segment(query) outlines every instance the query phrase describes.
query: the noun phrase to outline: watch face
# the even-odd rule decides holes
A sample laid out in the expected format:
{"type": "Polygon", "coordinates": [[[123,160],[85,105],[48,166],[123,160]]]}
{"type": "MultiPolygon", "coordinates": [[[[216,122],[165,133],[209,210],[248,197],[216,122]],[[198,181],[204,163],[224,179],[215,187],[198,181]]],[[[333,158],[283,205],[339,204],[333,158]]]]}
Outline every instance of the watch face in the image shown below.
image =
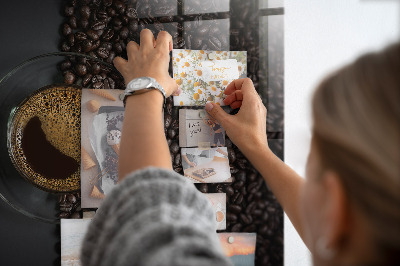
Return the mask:
{"type": "Polygon", "coordinates": [[[139,78],[135,80],[132,83],[132,88],[135,89],[140,89],[147,88],[151,81],[149,80],[151,79],[145,78],[139,78]]]}

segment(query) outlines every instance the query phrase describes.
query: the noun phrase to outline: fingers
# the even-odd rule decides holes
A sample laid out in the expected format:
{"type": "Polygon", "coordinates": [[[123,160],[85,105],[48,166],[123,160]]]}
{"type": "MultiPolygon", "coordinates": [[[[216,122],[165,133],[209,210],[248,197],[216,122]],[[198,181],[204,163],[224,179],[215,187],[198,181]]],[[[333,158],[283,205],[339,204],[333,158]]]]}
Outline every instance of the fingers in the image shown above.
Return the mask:
{"type": "Polygon", "coordinates": [[[244,78],[242,79],[238,79],[231,82],[226,88],[224,92],[226,95],[230,95],[231,94],[235,91],[238,90],[240,90],[244,93],[242,94],[252,93],[256,93],[254,86],[250,78],[244,78]]]}
{"type": "Polygon", "coordinates": [[[226,126],[227,121],[230,119],[230,115],[225,112],[218,104],[212,102],[208,102],[205,107],[206,111],[215,119],[221,124],[223,128],[227,129],[226,126]]]}
{"type": "Polygon", "coordinates": [[[176,91],[173,93],[171,94],[174,96],[179,96],[182,91],[182,90],[180,86],[178,86],[176,91]]]}
{"type": "Polygon", "coordinates": [[[139,51],[139,46],[136,42],[132,41],[130,41],[127,45],[127,51],[128,59],[130,58],[134,58],[135,54],[139,51]]]}
{"type": "Polygon", "coordinates": [[[115,57],[113,61],[113,63],[116,69],[117,69],[122,75],[124,71],[123,70],[124,66],[126,65],[128,61],[120,57],[115,57]]]}
{"type": "Polygon", "coordinates": [[[172,45],[172,37],[169,33],[165,31],[161,31],[158,35],[157,37],[156,44],[156,49],[167,53],[169,52],[172,45]]]}
{"type": "Polygon", "coordinates": [[[148,29],[143,29],[140,34],[140,47],[139,49],[144,51],[154,49],[154,36],[152,32],[148,29]]]}
{"type": "Polygon", "coordinates": [[[231,108],[235,109],[236,108],[240,107],[241,103],[243,99],[243,94],[241,90],[236,90],[231,94],[226,97],[223,102],[224,102],[225,105],[231,105],[231,108]]]}

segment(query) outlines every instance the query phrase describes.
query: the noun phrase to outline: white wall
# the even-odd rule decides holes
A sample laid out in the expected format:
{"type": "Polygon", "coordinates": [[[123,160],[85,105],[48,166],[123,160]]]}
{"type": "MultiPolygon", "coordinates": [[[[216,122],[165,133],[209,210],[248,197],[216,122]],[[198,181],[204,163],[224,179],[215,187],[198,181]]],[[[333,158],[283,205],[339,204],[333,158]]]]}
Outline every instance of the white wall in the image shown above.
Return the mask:
{"type": "MultiPolygon", "coordinates": [[[[326,74],[352,60],[366,51],[380,49],[390,42],[399,40],[400,34],[400,0],[337,0],[333,1],[325,0],[285,0],[285,122],[285,162],[304,177],[306,160],[309,149],[311,127],[310,110],[310,99],[313,89],[326,74]]],[[[285,217],[284,243],[285,251],[284,257],[286,266],[292,266],[311,265],[310,255],[289,220],[285,217]]]]}

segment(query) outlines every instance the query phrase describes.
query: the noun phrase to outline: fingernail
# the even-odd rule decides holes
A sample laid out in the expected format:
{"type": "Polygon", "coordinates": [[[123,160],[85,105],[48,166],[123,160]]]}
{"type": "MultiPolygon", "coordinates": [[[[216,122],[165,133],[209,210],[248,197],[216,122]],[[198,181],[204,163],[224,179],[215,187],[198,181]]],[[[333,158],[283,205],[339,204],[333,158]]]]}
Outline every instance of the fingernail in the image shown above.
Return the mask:
{"type": "Polygon", "coordinates": [[[181,87],[178,85],[177,94],[179,95],[182,91],[181,87]]]}
{"type": "Polygon", "coordinates": [[[206,111],[208,111],[208,112],[212,110],[214,106],[213,105],[211,102],[207,102],[205,106],[206,111]]]}

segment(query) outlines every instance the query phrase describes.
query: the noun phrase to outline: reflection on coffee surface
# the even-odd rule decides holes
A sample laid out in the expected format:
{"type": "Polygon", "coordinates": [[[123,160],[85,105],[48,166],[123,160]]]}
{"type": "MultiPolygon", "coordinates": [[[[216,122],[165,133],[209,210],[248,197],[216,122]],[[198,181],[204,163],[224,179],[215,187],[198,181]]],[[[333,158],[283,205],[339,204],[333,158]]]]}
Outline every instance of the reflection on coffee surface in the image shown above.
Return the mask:
{"type": "Polygon", "coordinates": [[[11,122],[8,130],[9,144],[9,152],[14,165],[23,177],[41,189],[52,192],[61,192],[74,191],[80,189],[80,177],[79,173],[80,157],[80,112],[81,91],[80,87],[57,85],[45,87],[37,91],[23,101],[12,115],[11,122]]]}

